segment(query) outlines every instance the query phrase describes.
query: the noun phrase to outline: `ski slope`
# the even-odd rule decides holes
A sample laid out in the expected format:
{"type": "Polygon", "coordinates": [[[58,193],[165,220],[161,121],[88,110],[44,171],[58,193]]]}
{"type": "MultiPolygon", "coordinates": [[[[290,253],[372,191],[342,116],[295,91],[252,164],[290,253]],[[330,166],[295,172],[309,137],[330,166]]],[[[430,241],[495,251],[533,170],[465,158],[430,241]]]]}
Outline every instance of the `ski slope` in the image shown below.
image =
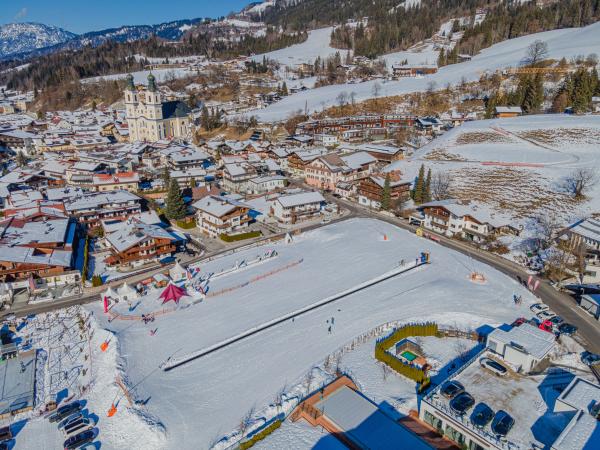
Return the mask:
{"type": "MultiPolygon", "coordinates": [[[[290,95],[264,109],[258,109],[247,113],[255,116],[263,122],[275,122],[285,120],[289,115],[305,109],[314,112],[336,105],[338,95],[343,92],[349,93],[354,92],[356,101],[363,101],[373,97],[373,85],[378,82],[381,86],[380,96],[391,96],[426,90],[429,84],[433,82],[439,89],[449,84],[458,84],[463,78],[468,81],[476,81],[485,72],[519,65],[525,54],[527,47],[536,40],[544,40],[548,45],[550,58],[569,58],[579,55],[597,54],[600,47],[600,22],[586,27],[556,30],[534,34],[502,42],[484,50],[470,61],[441,68],[437,73],[421,78],[407,78],[389,82],[370,81],[358,84],[344,84],[327,86],[290,95]]],[[[284,54],[294,46],[278,51],[284,54]]]]}
{"type": "Polygon", "coordinates": [[[333,48],[329,45],[330,37],[333,27],[328,27],[309,31],[307,40],[299,44],[263,54],[255,55],[252,59],[258,62],[262,61],[264,57],[278,62],[282,65],[289,66],[295,66],[304,63],[313,63],[318,56],[322,59],[335,55],[336,52],[340,52],[343,57],[347,51],[333,48]]]}
{"type": "MultiPolygon", "coordinates": [[[[238,425],[241,417],[253,406],[258,411],[270,404],[280,387],[297,385],[311,367],[357,336],[391,320],[421,320],[436,315],[460,321],[466,310],[484,323],[508,322],[525,313],[533,297],[514,281],[484,265],[386,223],[367,219],[352,219],[315,230],[297,237],[292,244],[265,245],[265,250],[275,249],[279,256],[264,263],[218,279],[217,290],[228,285],[239,284],[288,262],[303,258],[303,263],[228,294],[208,298],[200,303],[157,318],[152,324],[145,325],[140,321],[106,321],[99,304],[91,307],[102,326],[115,332],[118,339],[121,363],[130,386],[144,380],[134,391],[136,399],[149,399],[145,406],[140,406],[140,416],[155,418],[147,426],[163,426],[168,449],[207,448],[222,436],[229,435],[238,425]],[[423,250],[431,252],[432,266],[418,268],[279,325],[221,350],[167,372],[155,369],[166,360],[211,345],[362,282],[379,276],[398,266],[401,259],[408,265],[423,250]],[[467,279],[472,270],[483,271],[489,282],[483,285],[473,284],[467,279]],[[512,302],[513,293],[523,294],[523,305],[516,307],[512,302]],[[335,323],[330,334],[326,322],[335,316],[335,323]],[[149,334],[150,328],[157,329],[155,336],[149,334]]],[[[215,272],[232,265],[235,261],[254,257],[258,249],[251,249],[212,261],[202,266],[202,270],[215,272]]],[[[144,298],[142,302],[147,309],[161,308],[156,295],[144,298]]],[[[129,448],[145,448],[144,435],[139,435],[139,444],[129,448]]],[[[107,419],[103,433],[110,433],[110,423],[107,419]]],[[[109,441],[102,448],[114,448],[109,441]]],[[[119,421],[119,412],[112,420],[119,421]]]]}

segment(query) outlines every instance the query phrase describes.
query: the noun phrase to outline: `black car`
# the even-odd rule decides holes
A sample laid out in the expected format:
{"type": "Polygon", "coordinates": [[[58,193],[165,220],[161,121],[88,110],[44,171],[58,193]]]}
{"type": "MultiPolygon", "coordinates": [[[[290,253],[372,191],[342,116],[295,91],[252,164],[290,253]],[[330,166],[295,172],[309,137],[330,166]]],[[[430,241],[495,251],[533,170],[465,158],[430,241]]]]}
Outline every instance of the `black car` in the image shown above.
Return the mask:
{"type": "Polygon", "coordinates": [[[69,438],[65,441],[63,445],[65,450],[71,450],[76,449],[85,444],[94,440],[95,436],[94,430],[88,430],[83,432],[69,438]]]}
{"type": "Polygon", "coordinates": [[[479,403],[474,409],[470,419],[473,424],[474,425],[480,428],[484,428],[487,424],[491,422],[494,416],[494,412],[489,406],[484,403],[479,403]]]}
{"type": "Polygon", "coordinates": [[[443,385],[440,391],[443,396],[451,399],[459,394],[464,392],[465,390],[464,386],[460,382],[456,381],[449,381],[443,385]]]}
{"type": "Polygon", "coordinates": [[[81,409],[81,405],[78,401],[62,406],[59,408],[51,415],[48,418],[50,422],[57,422],[78,411],[81,409]]]}
{"type": "Polygon", "coordinates": [[[568,336],[575,334],[576,330],[577,332],[577,327],[568,323],[563,323],[559,325],[558,329],[561,334],[570,335],[568,336]]]}
{"type": "Polygon", "coordinates": [[[504,411],[500,410],[496,414],[492,423],[491,428],[494,433],[501,436],[506,436],[512,428],[514,424],[514,420],[509,414],[504,411]]]}
{"type": "Polygon", "coordinates": [[[450,406],[452,410],[458,414],[463,414],[474,405],[475,402],[473,398],[470,394],[466,392],[462,392],[455,397],[450,401],[450,406]]]}

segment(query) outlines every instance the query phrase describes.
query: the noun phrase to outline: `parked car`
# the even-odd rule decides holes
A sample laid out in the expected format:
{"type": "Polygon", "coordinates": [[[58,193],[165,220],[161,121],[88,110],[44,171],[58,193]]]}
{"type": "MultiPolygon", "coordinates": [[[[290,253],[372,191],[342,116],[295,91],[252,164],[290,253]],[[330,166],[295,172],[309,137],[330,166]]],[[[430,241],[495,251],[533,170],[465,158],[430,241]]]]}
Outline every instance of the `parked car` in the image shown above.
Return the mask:
{"type": "Polygon", "coordinates": [[[530,310],[535,314],[537,314],[543,311],[545,311],[549,310],[549,307],[543,303],[536,303],[530,306],[530,310]]]}
{"type": "Polygon", "coordinates": [[[557,315],[548,320],[551,322],[557,327],[561,324],[564,323],[564,319],[561,317],[557,315]]]}
{"type": "Polygon", "coordinates": [[[480,365],[484,368],[500,376],[505,376],[508,372],[507,368],[501,364],[496,361],[489,358],[482,358],[480,361],[480,365]]]}
{"type": "Polygon", "coordinates": [[[66,425],[62,430],[65,437],[66,438],[79,434],[85,431],[93,429],[94,425],[89,419],[85,418],[81,418],[66,425]]]}
{"type": "Polygon", "coordinates": [[[556,314],[549,310],[544,310],[546,311],[542,311],[536,314],[536,318],[537,317],[542,321],[550,320],[552,318],[556,316],[556,314]]]}
{"type": "Polygon", "coordinates": [[[570,335],[568,336],[575,334],[578,328],[575,326],[571,324],[564,322],[558,326],[558,330],[561,334],[570,335]]]}
{"type": "Polygon", "coordinates": [[[63,446],[65,450],[73,450],[78,448],[85,444],[94,440],[96,435],[94,430],[88,430],[71,437],[64,441],[63,446]]]}
{"type": "Polygon", "coordinates": [[[514,424],[514,419],[506,412],[500,409],[496,414],[492,422],[491,428],[493,432],[497,435],[501,436],[505,436],[509,433],[512,428],[514,424]]]}
{"type": "Polygon", "coordinates": [[[47,418],[51,422],[58,422],[74,413],[79,411],[81,409],[81,405],[78,401],[71,403],[60,407],[52,414],[47,418]]]}
{"type": "Polygon", "coordinates": [[[581,361],[585,364],[589,366],[590,366],[598,362],[600,362],[600,355],[596,354],[586,351],[584,351],[581,355],[581,361]]]}
{"type": "Polygon", "coordinates": [[[493,420],[494,414],[493,410],[489,406],[482,402],[475,407],[470,419],[473,424],[474,425],[480,428],[483,428],[493,420]]]}
{"type": "Polygon", "coordinates": [[[551,323],[549,320],[545,320],[539,324],[538,327],[540,329],[547,332],[554,333],[552,321],[551,323]]]}
{"type": "Polygon", "coordinates": [[[456,381],[449,381],[444,384],[439,392],[445,397],[451,399],[465,391],[464,386],[460,382],[456,381]]]}
{"type": "Polygon", "coordinates": [[[83,415],[80,411],[76,411],[78,412],[72,414],[66,418],[61,421],[58,425],[58,429],[63,428],[69,424],[73,422],[82,418],[83,418],[83,415]]]}
{"type": "Polygon", "coordinates": [[[523,317],[519,317],[521,318],[517,318],[511,325],[513,327],[517,327],[521,325],[526,322],[527,322],[527,319],[523,317]]]}
{"type": "Polygon", "coordinates": [[[454,397],[450,402],[450,408],[458,414],[463,414],[474,405],[475,402],[472,396],[467,392],[463,392],[454,397]]]}

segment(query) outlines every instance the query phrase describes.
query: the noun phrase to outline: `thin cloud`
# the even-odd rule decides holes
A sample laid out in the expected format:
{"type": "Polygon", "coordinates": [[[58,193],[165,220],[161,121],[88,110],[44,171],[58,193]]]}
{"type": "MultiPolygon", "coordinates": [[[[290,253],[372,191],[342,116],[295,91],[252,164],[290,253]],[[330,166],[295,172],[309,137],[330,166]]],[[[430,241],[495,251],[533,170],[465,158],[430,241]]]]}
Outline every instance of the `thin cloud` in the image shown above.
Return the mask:
{"type": "Polygon", "coordinates": [[[28,11],[27,7],[23,7],[15,16],[15,20],[17,20],[22,19],[26,17],[28,13],[28,11]]]}

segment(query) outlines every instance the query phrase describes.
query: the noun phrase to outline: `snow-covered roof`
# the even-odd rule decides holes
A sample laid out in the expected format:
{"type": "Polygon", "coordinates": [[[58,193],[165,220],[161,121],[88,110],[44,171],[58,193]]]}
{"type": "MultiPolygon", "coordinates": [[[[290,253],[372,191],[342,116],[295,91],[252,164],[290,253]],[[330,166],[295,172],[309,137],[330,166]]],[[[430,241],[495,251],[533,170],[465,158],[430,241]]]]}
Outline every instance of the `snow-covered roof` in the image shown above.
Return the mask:
{"type": "Polygon", "coordinates": [[[495,108],[495,112],[498,113],[515,113],[520,114],[523,112],[522,111],[521,107],[517,106],[496,106],[495,108]]]}
{"type": "Polygon", "coordinates": [[[221,196],[209,195],[199,200],[192,205],[196,209],[217,217],[221,217],[233,211],[239,207],[243,207],[243,205],[221,196]]]}
{"type": "Polygon", "coordinates": [[[366,143],[359,145],[357,149],[369,152],[380,153],[391,155],[395,154],[402,150],[398,147],[389,145],[375,144],[366,143]]]}
{"type": "Polygon", "coordinates": [[[590,240],[596,241],[600,242],[600,221],[595,219],[589,218],[582,221],[577,222],[569,228],[569,232],[575,234],[579,235],[590,240]]]}
{"type": "Polygon", "coordinates": [[[580,377],[575,377],[560,395],[557,400],[560,401],[574,409],[580,409],[587,410],[592,400],[600,401],[600,386],[580,377]]]}
{"type": "Polygon", "coordinates": [[[118,252],[122,252],[142,242],[151,238],[160,239],[169,239],[175,241],[176,239],[170,232],[159,226],[146,224],[134,219],[129,219],[121,224],[117,230],[106,235],[106,241],[118,252]]]}
{"type": "Polygon", "coordinates": [[[360,393],[346,386],[343,386],[314,405],[319,410],[343,432],[358,447],[372,449],[398,448],[400,442],[402,448],[414,450],[431,450],[432,447],[382,412],[374,403],[360,393]]]}
{"type": "Polygon", "coordinates": [[[543,359],[553,348],[555,344],[555,338],[554,334],[542,330],[527,323],[525,323],[520,326],[514,327],[509,331],[505,331],[497,328],[489,334],[488,339],[492,338],[507,345],[516,344],[524,349],[530,355],[539,360],[543,359]]]}
{"type": "Polygon", "coordinates": [[[18,263],[36,264],[57,266],[66,267],[71,267],[72,251],[70,250],[52,250],[48,253],[43,253],[34,248],[17,246],[13,247],[6,245],[0,245],[0,260],[18,263]]]}
{"type": "Polygon", "coordinates": [[[127,203],[133,201],[138,202],[142,200],[139,197],[132,193],[122,190],[117,190],[113,191],[92,193],[87,193],[81,197],[71,198],[67,201],[65,201],[65,207],[67,211],[72,212],[88,209],[99,208],[107,205],[127,203]]]}
{"type": "Polygon", "coordinates": [[[461,217],[469,216],[481,223],[486,223],[496,228],[507,226],[512,226],[512,219],[508,216],[490,210],[488,205],[476,201],[464,202],[460,202],[455,199],[446,199],[448,200],[433,201],[419,205],[418,209],[422,209],[430,207],[441,207],[447,210],[454,216],[461,217]]]}
{"type": "Polygon", "coordinates": [[[341,158],[347,166],[351,169],[355,170],[359,169],[364,165],[373,163],[377,161],[372,155],[365,151],[361,151],[347,155],[341,156],[341,158]]]}
{"type": "Polygon", "coordinates": [[[325,199],[319,192],[311,191],[309,192],[302,192],[294,194],[280,196],[277,200],[284,208],[288,208],[308,204],[325,202],[325,199]]]}

